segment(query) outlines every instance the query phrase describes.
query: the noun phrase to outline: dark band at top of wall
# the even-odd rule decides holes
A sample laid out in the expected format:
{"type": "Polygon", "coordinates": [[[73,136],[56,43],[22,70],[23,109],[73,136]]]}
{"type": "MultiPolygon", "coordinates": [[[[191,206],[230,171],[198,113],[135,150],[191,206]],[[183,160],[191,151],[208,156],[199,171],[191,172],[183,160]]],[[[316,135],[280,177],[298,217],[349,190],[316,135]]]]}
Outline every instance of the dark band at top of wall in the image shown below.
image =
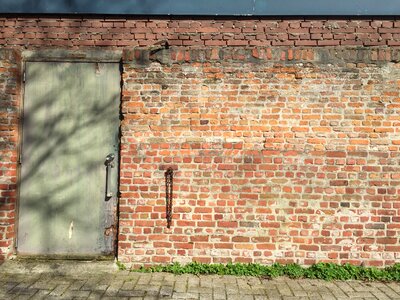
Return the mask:
{"type": "Polygon", "coordinates": [[[393,16],[400,15],[400,0],[117,0],[113,1],[105,0],[0,0],[0,13],[5,14],[95,14],[128,15],[166,15],[229,16],[348,16],[375,16],[382,15],[393,16]]]}

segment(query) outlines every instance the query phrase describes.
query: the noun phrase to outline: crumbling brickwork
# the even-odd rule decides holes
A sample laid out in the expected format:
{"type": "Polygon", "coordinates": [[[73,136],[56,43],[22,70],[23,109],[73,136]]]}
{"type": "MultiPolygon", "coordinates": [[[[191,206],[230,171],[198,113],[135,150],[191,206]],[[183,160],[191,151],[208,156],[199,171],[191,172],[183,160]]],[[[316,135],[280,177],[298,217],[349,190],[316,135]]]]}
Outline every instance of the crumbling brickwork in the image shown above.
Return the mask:
{"type": "Polygon", "coordinates": [[[400,198],[400,116],[399,112],[400,58],[400,22],[392,20],[273,20],[244,18],[238,19],[169,19],[30,18],[2,17],[0,21],[0,42],[3,49],[0,59],[0,201],[0,259],[12,254],[15,228],[19,115],[21,90],[20,61],[19,54],[26,50],[56,49],[89,50],[122,50],[121,148],[118,256],[123,262],[134,265],[197,261],[206,262],[295,262],[306,265],[321,261],[384,266],[399,262],[400,198]],[[174,198],[172,227],[166,229],[164,172],[169,167],[174,168],[174,198]]]}

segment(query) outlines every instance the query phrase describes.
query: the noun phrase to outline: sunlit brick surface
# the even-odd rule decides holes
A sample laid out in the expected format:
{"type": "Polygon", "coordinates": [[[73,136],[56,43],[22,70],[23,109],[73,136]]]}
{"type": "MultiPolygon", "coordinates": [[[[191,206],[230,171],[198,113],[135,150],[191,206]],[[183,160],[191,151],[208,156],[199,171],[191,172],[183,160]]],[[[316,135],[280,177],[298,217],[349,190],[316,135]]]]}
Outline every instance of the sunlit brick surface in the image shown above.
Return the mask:
{"type": "Polygon", "coordinates": [[[0,260],[13,254],[16,223],[19,125],[22,92],[21,59],[24,50],[58,49],[77,51],[76,59],[86,50],[123,50],[122,63],[120,206],[118,246],[118,259],[132,265],[196,261],[207,262],[295,262],[306,265],[321,261],[384,266],[399,262],[400,195],[400,169],[399,162],[400,132],[399,101],[400,67],[400,22],[392,20],[256,19],[245,18],[229,19],[115,18],[90,17],[52,18],[3,16],[0,20],[0,212],[0,260]],[[169,166],[174,169],[174,199],[172,229],[166,229],[164,172],[169,166]]]}
{"type": "MultiPolygon", "coordinates": [[[[249,50],[239,49],[222,49],[187,51],[164,50],[148,58],[149,52],[126,53],[123,75],[122,124],[120,231],[119,254],[124,261],[142,264],[197,261],[206,262],[295,262],[308,265],[319,261],[348,262],[382,266],[399,260],[399,149],[400,139],[399,94],[400,64],[378,60],[379,51],[262,48],[249,50]],[[175,168],[173,229],[166,229],[164,171],[169,165],[175,168]]],[[[388,51],[390,57],[396,54],[388,51]]]]}

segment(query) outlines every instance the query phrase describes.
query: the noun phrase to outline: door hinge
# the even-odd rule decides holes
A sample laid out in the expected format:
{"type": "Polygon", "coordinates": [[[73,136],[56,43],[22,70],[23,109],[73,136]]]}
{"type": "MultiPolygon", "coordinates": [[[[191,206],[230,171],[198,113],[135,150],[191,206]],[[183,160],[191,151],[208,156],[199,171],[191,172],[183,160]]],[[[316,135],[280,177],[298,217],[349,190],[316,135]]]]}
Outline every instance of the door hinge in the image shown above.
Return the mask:
{"type": "Polygon", "coordinates": [[[24,69],[23,74],[23,81],[25,84],[26,80],[26,72],[24,69]]]}
{"type": "Polygon", "coordinates": [[[20,150],[20,153],[18,155],[18,163],[21,164],[22,164],[22,155],[20,150]]]}
{"type": "Polygon", "coordinates": [[[16,236],[14,243],[14,248],[17,249],[18,247],[18,239],[16,236]]]}

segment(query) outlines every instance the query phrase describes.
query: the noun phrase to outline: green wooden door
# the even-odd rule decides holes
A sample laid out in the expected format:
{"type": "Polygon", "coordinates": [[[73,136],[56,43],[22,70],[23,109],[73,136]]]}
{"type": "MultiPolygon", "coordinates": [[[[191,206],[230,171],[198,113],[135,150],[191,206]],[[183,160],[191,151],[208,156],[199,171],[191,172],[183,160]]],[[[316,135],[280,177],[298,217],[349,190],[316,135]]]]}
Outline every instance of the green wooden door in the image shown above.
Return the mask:
{"type": "Polygon", "coordinates": [[[44,255],[105,255],[113,253],[113,242],[115,234],[117,194],[119,133],[120,72],[118,63],[71,63],[49,62],[26,62],[22,157],[17,251],[21,254],[44,255]],[[115,155],[113,168],[106,168],[106,157],[110,154],[115,155]],[[107,192],[113,195],[107,196],[107,192]]]}

